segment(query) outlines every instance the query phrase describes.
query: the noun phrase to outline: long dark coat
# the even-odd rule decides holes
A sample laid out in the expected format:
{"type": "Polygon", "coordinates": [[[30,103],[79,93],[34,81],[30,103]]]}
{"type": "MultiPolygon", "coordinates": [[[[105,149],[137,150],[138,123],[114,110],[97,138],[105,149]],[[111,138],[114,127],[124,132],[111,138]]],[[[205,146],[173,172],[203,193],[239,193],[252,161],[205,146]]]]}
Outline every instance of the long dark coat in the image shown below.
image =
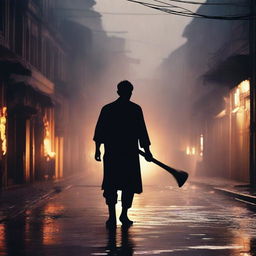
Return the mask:
{"type": "Polygon", "coordinates": [[[99,143],[103,143],[105,148],[104,161],[104,176],[102,186],[102,190],[125,190],[140,194],[142,191],[142,185],[140,167],[138,149],[138,141],[141,147],[149,146],[150,142],[145,123],[142,110],[140,106],[130,101],[124,102],[119,99],[102,108],[95,130],[94,141],[99,143]]]}

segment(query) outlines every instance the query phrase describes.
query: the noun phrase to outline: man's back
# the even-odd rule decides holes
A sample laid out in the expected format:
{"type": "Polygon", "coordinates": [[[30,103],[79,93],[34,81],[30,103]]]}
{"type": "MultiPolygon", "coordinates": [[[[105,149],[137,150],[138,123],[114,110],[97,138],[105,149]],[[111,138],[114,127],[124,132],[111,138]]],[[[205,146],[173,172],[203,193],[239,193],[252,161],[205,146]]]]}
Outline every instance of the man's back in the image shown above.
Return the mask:
{"type": "Polygon", "coordinates": [[[105,146],[114,148],[113,147],[117,146],[118,147],[122,145],[126,147],[133,146],[133,147],[138,145],[138,141],[140,137],[140,130],[143,120],[143,115],[140,106],[130,101],[125,102],[119,101],[121,100],[117,100],[103,107],[102,112],[102,131],[104,138],[104,142],[105,146]]]}

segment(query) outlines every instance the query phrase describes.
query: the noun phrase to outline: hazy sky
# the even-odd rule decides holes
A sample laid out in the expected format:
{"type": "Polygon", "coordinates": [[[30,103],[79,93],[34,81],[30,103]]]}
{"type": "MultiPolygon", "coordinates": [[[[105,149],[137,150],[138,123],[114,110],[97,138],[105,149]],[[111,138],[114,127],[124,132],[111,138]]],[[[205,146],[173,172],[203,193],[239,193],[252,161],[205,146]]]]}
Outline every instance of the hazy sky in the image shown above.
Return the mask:
{"type": "Polygon", "coordinates": [[[133,58],[140,59],[140,64],[135,66],[142,79],[155,68],[159,65],[161,61],[165,58],[174,50],[185,42],[185,40],[182,36],[183,31],[185,26],[190,22],[190,18],[175,16],[171,15],[136,4],[129,2],[126,0],[97,0],[97,4],[93,8],[102,14],[102,18],[104,29],[107,31],[122,31],[125,33],[115,34],[126,39],[126,49],[129,56],[133,58]],[[146,14],[144,15],[135,15],[137,14],[146,14]],[[135,14],[133,15],[127,15],[129,14],[135,14]]]}

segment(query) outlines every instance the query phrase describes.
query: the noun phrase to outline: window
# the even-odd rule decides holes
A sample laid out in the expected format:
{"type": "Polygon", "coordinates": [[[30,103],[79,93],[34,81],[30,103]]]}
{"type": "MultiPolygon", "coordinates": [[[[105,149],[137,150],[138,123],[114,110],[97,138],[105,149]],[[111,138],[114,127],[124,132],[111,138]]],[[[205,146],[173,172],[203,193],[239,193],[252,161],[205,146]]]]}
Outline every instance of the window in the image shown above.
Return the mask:
{"type": "Polygon", "coordinates": [[[53,47],[51,42],[50,39],[47,39],[45,45],[45,56],[46,74],[45,74],[48,79],[53,80],[54,78],[54,69],[53,71],[54,64],[53,47]]]}
{"type": "MultiPolygon", "coordinates": [[[[14,13],[13,11],[13,16],[14,16],[11,20],[13,19],[15,23],[16,24],[12,25],[11,26],[12,29],[15,25],[15,37],[14,37],[14,33],[10,33],[13,35],[11,38],[13,45],[15,45],[15,51],[19,56],[23,56],[24,50],[24,23],[23,19],[22,14],[20,11],[16,9],[14,13]]],[[[28,33],[28,31],[25,32],[28,33]]]]}
{"type": "Polygon", "coordinates": [[[46,50],[45,54],[46,58],[46,75],[49,79],[50,75],[51,69],[51,49],[49,41],[47,39],[46,43],[46,47],[45,50],[46,50]]]}
{"type": "Polygon", "coordinates": [[[25,42],[24,49],[25,47],[25,59],[29,61],[30,59],[30,34],[29,25],[31,24],[27,23],[26,29],[25,42]]]}
{"type": "Polygon", "coordinates": [[[31,60],[30,60],[32,65],[35,65],[33,66],[38,67],[38,41],[36,36],[32,35],[31,36],[31,60]]]}
{"type": "Polygon", "coordinates": [[[36,23],[31,23],[30,40],[30,63],[36,67],[38,68],[39,65],[38,64],[39,61],[38,60],[39,42],[39,38],[38,27],[36,23]]]}
{"type": "Polygon", "coordinates": [[[3,34],[4,30],[5,23],[6,11],[6,4],[4,0],[0,0],[0,32],[2,32],[3,34]]]}
{"type": "Polygon", "coordinates": [[[59,52],[57,48],[55,48],[54,57],[54,74],[55,78],[53,79],[58,80],[60,79],[59,72],[59,62],[60,64],[59,59],[59,52]]]}

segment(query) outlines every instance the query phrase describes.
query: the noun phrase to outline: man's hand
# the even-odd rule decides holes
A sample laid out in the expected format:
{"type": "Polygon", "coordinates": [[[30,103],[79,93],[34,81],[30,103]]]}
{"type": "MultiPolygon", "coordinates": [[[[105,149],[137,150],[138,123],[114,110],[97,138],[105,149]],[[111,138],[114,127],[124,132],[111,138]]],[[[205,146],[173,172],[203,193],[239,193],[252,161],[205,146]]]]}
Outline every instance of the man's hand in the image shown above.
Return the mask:
{"type": "Polygon", "coordinates": [[[101,161],[101,156],[100,147],[101,143],[97,142],[95,144],[95,160],[97,161],[101,161]]]}
{"type": "Polygon", "coordinates": [[[144,147],[145,155],[145,159],[149,162],[151,162],[153,157],[153,156],[149,148],[150,147],[146,147],[145,149],[144,147]]]}
{"type": "Polygon", "coordinates": [[[95,153],[95,160],[97,161],[101,161],[101,154],[100,150],[96,150],[95,153]]]}
{"type": "Polygon", "coordinates": [[[145,159],[149,162],[151,162],[153,157],[153,156],[151,152],[147,152],[145,156],[145,159]]]}

